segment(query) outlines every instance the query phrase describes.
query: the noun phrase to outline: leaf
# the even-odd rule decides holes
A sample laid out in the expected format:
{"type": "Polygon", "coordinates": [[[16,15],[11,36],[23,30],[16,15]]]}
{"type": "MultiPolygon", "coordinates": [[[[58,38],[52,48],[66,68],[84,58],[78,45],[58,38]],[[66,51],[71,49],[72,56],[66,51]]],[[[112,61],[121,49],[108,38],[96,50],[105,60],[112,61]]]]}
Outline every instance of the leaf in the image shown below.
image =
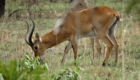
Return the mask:
{"type": "Polygon", "coordinates": [[[75,68],[76,71],[84,70],[84,68],[78,66],[78,67],[75,68]]]}
{"type": "Polygon", "coordinates": [[[8,79],[7,75],[8,71],[5,65],[0,61],[0,72],[2,75],[4,79],[4,80],[8,80],[8,79]]]}
{"type": "Polygon", "coordinates": [[[49,70],[48,64],[46,62],[44,65],[45,69],[49,70]]]}
{"type": "Polygon", "coordinates": [[[0,80],[4,80],[2,74],[0,72],[0,80]]]}
{"type": "Polygon", "coordinates": [[[8,65],[9,67],[9,74],[10,80],[17,80],[17,74],[16,76],[17,70],[16,71],[17,67],[17,64],[15,60],[14,61],[10,61],[10,64],[8,65]]]}
{"type": "Polygon", "coordinates": [[[7,65],[3,64],[0,62],[0,68],[1,66],[0,70],[0,74],[1,72],[4,78],[4,80],[18,80],[18,78],[25,72],[23,71],[18,68],[20,66],[17,65],[17,61],[13,60],[15,61],[9,61],[11,62],[7,65]]]}
{"type": "Polygon", "coordinates": [[[25,58],[25,59],[30,61],[31,59],[26,53],[25,58]]]}

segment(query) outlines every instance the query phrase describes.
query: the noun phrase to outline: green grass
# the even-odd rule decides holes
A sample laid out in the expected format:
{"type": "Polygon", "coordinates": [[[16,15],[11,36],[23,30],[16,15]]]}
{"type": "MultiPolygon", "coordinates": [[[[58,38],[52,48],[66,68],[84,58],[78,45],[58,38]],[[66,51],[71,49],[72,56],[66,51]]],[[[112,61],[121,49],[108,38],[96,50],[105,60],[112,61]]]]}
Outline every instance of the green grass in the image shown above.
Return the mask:
{"type": "MultiPolygon", "coordinates": [[[[81,80],[139,80],[140,78],[140,31],[140,27],[138,22],[137,19],[138,16],[134,15],[126,15],[126,14],[122,9],[122,5],[126,6],[127,0],[125,3],[112,1],[110,0],[106,0],[104,1],[100,0],[95,3],[91,0],[88,1],[91,1],[88,6],[99,5],[105,5],[110,7],[120,12],[121,15],[123,15],[123,22],[119,22],[117,25],[116,32],[117,38],[120,44],[119,54],[121,54],[119,58],[119,62],[118,66],[114,66],[114,50],[109,60],[109,66],[105,67],[101,66],[104,59],[103,46],[102,49],[102,55],[100,61],[98,58],[98,54],[95,48],[95,59],[92,59],[92,53],[91,44],[89,38],[85,38],[79,41],[78,54],[80,58],[78,58],[78,66],[82,67],[84,70],[79,71],[80,77],[81,75],[81,80]],[[126,31],[125,35],[122,34],[124,34],[124,28],[126,31]],[[83,48],[86,47],[86,50],[83,48]]],[[[65,13],[67,9],[69,4],[67,3],[50,3],[46,1],[41,0],[38,5],[33,5],[29,7],[25,2],[21,5],[21,3],[17,1],[16,2],[9,0],[8,0],[6,6],[6,10],[5,15],[2,19],[1,17],[0,28],[0,60],[4,63],[9,63],[9,61],[14,60],[20,60],[24,58],[24,54],[27,53],[29,56],[34,57],[34,55],[31,49],[26,43],[24,40],[27,27],[25,21],[32,22],[28,19],[29,13],[27,10],[20,11],[15,14],[15,12],[9,19],[8,17],[9,13],[14,10],[19,9],[26,9],[30,8],[31,10],[32,15],[31,16],[35,22],[36,26],[35,30],[35,34],[37,32],[41,35],[42,35],[48,32],[53,29],[53,25],[55,24],[55,21],[65,13]]],[[[61,71],[61,69],[68,68],[74,69],[75,67],[73,64],[74,59],[72,49],[67,56],[65,63],[65,65],[61,65],[60,63],[63,56],[63,52],[65,47],[68,42],[66,41],[48,50],[45,54],[45,62],[47,62],[49,67],[49,73],[50,75],[55,74],[61,71]]]]}

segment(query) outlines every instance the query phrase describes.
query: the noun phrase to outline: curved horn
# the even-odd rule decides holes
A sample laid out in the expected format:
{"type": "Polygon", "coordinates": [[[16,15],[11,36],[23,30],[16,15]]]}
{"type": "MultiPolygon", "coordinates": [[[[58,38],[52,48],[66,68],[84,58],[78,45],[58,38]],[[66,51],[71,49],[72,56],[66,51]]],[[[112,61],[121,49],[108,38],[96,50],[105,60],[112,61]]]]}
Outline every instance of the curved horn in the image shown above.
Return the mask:
{"type": "Polygon", "coordinates": [[[33,44],[32,39],[32,35],[34,31],[35,25],[34,21],[30,18],[32,22],[33,25],[30,33],[29,30],[30,27],[27,21],[26,22],[28,28],[26,34],[25,40],[28,45],[32,46],[33,44]]]}

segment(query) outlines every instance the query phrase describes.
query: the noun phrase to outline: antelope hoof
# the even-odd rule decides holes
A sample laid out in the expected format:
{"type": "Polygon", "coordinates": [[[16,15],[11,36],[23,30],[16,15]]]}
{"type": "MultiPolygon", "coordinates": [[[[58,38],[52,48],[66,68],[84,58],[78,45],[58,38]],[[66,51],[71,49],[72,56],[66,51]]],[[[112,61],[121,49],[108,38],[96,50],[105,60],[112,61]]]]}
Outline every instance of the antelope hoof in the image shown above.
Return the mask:
{"type": "Polygon", "coordinates": [[[105,63],[102,64],[103,68],[104,67],[108,65],[105,63]]]}

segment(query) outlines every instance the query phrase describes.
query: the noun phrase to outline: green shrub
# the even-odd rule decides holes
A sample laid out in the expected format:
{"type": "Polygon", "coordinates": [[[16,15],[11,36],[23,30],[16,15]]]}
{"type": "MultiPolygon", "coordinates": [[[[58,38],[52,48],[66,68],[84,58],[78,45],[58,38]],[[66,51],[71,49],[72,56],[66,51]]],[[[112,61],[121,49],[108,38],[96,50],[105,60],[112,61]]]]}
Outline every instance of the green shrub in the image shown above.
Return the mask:
{"type": "Polygon", "coordinates": [[[2,74],[2,76],[4,79],[5,80],[79,80],[77,79],[81,78],[77,71],[81,70],[83,69],[79,67],[75,67],[75,69],[69,69],[71,68],[62,69],[59,73],[53,74],[49,74],[48,71],[49,73],[49,69],[47,63],[45,64],[40,64],[39,59],[37,58],[34,59],[30,57],[27,55],[26,54],[23,60],[17,60],[19,61],[14,60],[9,62],[9,64],[4,64],[4,62],[0,61],[0,74],[2,74]],[[51,75],[53,76],[50,76],[51,75]]]}
{"type": "Polygon", "coordinates": [[[25,55],[24,59],[19,61],[18,64],[19,62],[19,67],[22,68],[27,67],[29,71],[27,72],[30,72],[37,68],[37,67],[41,67],[47,71],[48,73],[48,68],[49,70],[47,63],[43,64],[41,64],[38,57],[36,58],[32,58],[27,55],[25,55]]]}
{"type": "Polygon", "coordinates": [[[5,80],[45,80],[43,79],[47,80],[49,79],[48,76],[44,76],[43,74],[47,74],[48,72],[48,65],[46,64],[41,65],[38,60],[39,59],[33,59],[26,55],[25,54],[25,58],[23,60],[17,61],[15,60],[9,62],[11,63],[7,64],[4,64],[1,60],[0,63],[0,72],[2,75],[4,79],[5,80]]]}
{"type": "Polygon", "coordinates": [[[61,72],[60,72],[57,74],[52,76],[52,79],[55,80],[77,80],[82,77],[78,74],[77,70],[78,71],[83,69],[79,67],[74,68],[76,69],[65,68],[67,69],[62,69],[61,72]]]}
{"type": "Polygon", "coordinates": [[[11,62],[7,65],[3,63],[0,61],[0,72],[2,75],[4,79],[5,80],[18,80],[21,76],[21,75],[25,73],[26,69],[19,69],[18,66],[17,62],[15,60],[13,61],[9,61],[11,62]]]}

